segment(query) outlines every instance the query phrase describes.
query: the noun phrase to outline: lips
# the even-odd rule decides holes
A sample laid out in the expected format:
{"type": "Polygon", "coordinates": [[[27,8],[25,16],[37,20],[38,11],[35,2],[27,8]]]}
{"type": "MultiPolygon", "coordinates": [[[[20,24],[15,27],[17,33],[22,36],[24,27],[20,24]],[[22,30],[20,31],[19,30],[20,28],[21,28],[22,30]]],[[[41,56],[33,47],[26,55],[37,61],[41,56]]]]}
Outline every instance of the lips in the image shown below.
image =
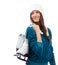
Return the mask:
{"type": "Polygon", "coordinates": [[[33,20],[34,18],[35,20],[39,18],[38,16],[33,16],[33,20]]]}

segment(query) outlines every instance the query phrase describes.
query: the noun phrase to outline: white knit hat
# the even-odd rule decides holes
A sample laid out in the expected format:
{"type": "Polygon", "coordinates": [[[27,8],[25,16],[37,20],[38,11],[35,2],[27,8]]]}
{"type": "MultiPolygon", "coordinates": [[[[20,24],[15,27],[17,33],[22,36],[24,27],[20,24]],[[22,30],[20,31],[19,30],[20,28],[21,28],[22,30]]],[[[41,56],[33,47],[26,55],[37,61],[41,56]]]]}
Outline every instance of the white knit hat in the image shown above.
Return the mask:
{"type": "Polygon", "coordinates": [[[29,10],[30,14],[33,10],[37,10],[41,12],[42,14],[43,15],[44,15],[43,8],[42,9],[41,5],[37,4],[33,4],[30,8],[30,12],[29,10]]]}

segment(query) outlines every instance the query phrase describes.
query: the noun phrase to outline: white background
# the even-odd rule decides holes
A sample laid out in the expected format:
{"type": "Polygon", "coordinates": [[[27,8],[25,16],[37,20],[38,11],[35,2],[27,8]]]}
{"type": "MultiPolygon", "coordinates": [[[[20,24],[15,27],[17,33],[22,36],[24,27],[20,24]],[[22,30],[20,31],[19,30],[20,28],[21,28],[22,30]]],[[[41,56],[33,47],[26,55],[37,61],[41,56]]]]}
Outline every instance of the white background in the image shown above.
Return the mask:
{"type": "Polygon", "coordinates": [[[52,39],[54,49],[56,64],[58,65],[58,61],[57,63],[58,59],[58,53],[57,55],[58,49],[58,23],[57,25],[58,21],[58,7],[57,9],[58,4],[57,0],[0,0],[0,65],[22,65],[20,64],[25,65],[25,62],[19,60],[15,57],[13,55],[15,52],[16,45],[18,36],[21,32],[22,33],[24,34],[27,26],[31,24],[30,23],[28,13],[30,6],[30,5],[35,4],[39,4],[43,7],[44,13],[44,17],[46,26],[50,28],[51,29],[53,38],[52,39]]]}

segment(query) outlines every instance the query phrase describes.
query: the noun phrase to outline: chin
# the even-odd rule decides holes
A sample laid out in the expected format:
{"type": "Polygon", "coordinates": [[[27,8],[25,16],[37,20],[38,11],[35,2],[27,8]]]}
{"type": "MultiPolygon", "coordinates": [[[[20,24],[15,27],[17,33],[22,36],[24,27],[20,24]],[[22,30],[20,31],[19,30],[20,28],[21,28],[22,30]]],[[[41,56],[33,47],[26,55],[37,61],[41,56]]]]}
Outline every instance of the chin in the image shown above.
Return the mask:
{"type": "Polygon", "coordinates": [[[35,22],[39,22],[39,20],[32,20],[35,22]]]}
{"type": "Polygon", "coordinates": [[[34,22],[38,22],[40,21],[35,21],[34,19],[34,22]]]}

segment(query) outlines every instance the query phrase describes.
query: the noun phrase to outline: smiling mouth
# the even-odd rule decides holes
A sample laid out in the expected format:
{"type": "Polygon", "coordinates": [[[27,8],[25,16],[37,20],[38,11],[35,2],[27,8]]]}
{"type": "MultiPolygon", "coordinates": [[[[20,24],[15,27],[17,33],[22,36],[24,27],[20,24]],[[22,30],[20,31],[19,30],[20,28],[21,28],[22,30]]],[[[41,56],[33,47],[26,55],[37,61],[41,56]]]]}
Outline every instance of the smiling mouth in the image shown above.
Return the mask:
{"type": "Polygon", "coordinates": [[[36,18],[34,18],[32,19],[38,21],[40,19],[36,18]]]}
{"type": "Polygon", "coordinates": [[[37,16],[33,16],[33,19],[38,19],[40,17],[37,16]]]}

